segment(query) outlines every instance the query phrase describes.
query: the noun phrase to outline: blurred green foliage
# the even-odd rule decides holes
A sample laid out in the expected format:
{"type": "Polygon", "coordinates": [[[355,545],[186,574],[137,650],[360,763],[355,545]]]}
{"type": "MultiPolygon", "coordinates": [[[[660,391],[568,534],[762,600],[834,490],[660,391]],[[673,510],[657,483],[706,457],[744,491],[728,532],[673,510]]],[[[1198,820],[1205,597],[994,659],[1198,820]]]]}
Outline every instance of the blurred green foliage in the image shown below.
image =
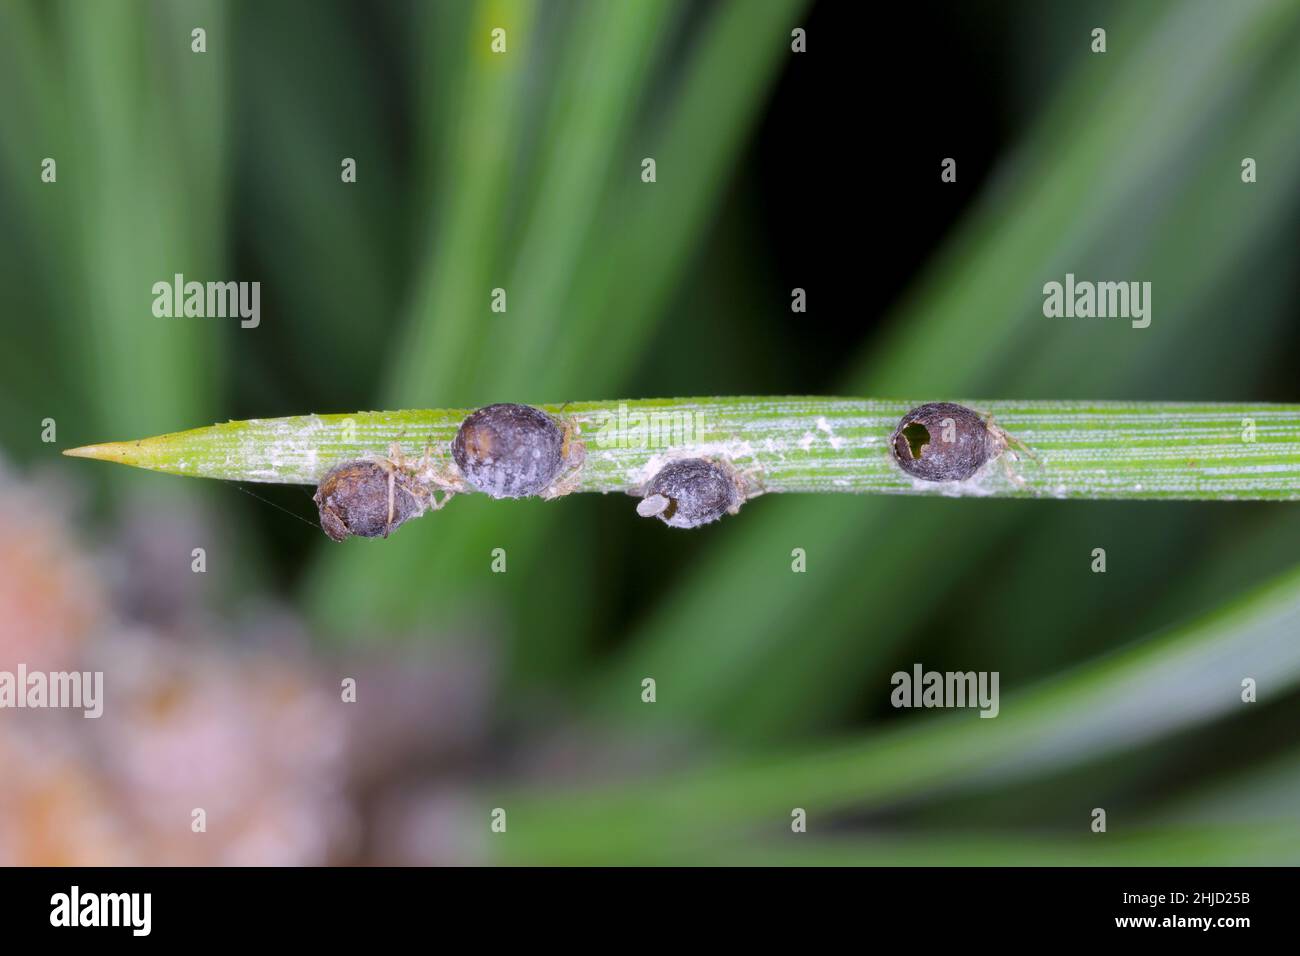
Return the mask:
{"type": "MultiPolygon", "coordinates": [[[[170,431],[224,419],[382,408],[792,389],[803,338],[771,334],[789,301],[767,273],[777,237],[755,233],[762,205],[798,201],[756,189],[756,133],[779,92],[820,57],[867,56],[912,39],[900,56],[926,57],[919,38],[849,30],[850,5],[774,0],[688,4],[666,0],[343,4],[0,1],[0,268],[6,347],[0,351],[0,443],[20,462],[46,462],[38,422],[56,418],[61,446],[170,431]],[[263,326],[152,319],[149,288],[175,273],[263,282],[263,326]],[[789,29],[811,24],[806,60],[789,54],[789,29]],[[491,27],[507,28],[509,54],[487,52],[491,27]],[[508,289],[508,315],[488,311],[490,289],[508,289]],[[189,30],[205,25],[209,53],[190,53],[189,30]],[[358,183],[339,183],[341,157],[358,159],[358,183]],[[39,181],[44,156],[58,158],[58,186],[39,181]],[[657,184],[639,182],[643,156],[657,158],[657,184]]],[[[1034,688],[1051,713],[1070,715],[1059,675],[1223,607],[1295,563],[1295,507],[767,497],[703,534],[677,535],[629,519],[626,502],[588,497],[552,504],[466,499],[382,544],[338,547],[234,489],[66,462],[80,479],[98,481],[106,520],[127,494],[168,494],[228,513],[249,568],[241,588],[273,574],[329,640],[430,642],[464,629],[501,639],[511,662],[501,722],[525,721],[540,694],[615,732],[693,740],[702,768],[719,758],[772,762],[764,782],[788,805],[831,735],[859,741],[823,769],[831,786],[873,771],[860,757],[903,740],[888,704],[889,674],[921,660],[928,668],[1001,670],[1004,694],[1034,688]],[[1088,554],[1108,548],[1109,573],[1089,574],[1088,554]],[[488,573],[494,547],[511,555],[508,575],[488,573]],[[808,551],[808,574],[789,573],[791,548],[808,551]],[[658,703],[640,703],[641,677],[657,678],[658,703]]],[[[838,279],[864,314],[808,314],[802,336],[830,339],[842,365],[824,370],[821,391],[855,394],[1226,401],[1295,401],[1297,208],[1300,196],[1300,6],[1290,0],[924,6],[1007,69],[978,87],[1001,102],[1008,129],[971,204],[892,305],[857,291],[906,215],[875,201],[896,184],[868,177],[842,184],[844,209],[809,211],[809,228],[861,265],[838,279]],[[1148,330],[1044,321],[1038,289],[1066,273],[1153,282],[1156,319],[1148,330]],[[1109,52],[1089,54],[1087,29],[1107,25],[1109,52]],[[1241,184],[1241,157],[1258,160],[1259,183],[1241,184]]],[[[1004,718],[945,723],[943,746],[891,750],[890,816],[866,816],[840,840],[771,851],[725,824],[688,857],[807,862],[1296,862],[1292,669],[1278,665],[1247,714],[1201,710],[1141,741],[1106,720],[1085,720],[1061,759],[931,792],[966,753],[983,754],[1004,718]],[[1107,798],[1140,824],[1104,846],[1075,837],[1107,798]],[[1254,742],[1247,758],[1230,758],[1243,736],[1254,742]],[[1169,767],[1175,786],[1142,767],[1169,767]]],[[[821,87],[821,108],[843,126],[845,151],[891,151],[874,104],[910,91],[865,81],[855,89],[821,87]]],[[[581,842],[610,853],[655,840],[657,817],[611,801],[581,842]]],[[[1240,659],[1226,655],[1223,688],[1189,686],[1176,666],[1146,675],[1150,701],[1236,691],[1240,659]]],[[[722,776],[672,811],[707,815],[744,801],[750,778],[722,776]]],[[[567,825],[553,820],[529,839],[562,849],[567,825]]],[[[306,494],[277,500],[309,516],[306,494]]]]}

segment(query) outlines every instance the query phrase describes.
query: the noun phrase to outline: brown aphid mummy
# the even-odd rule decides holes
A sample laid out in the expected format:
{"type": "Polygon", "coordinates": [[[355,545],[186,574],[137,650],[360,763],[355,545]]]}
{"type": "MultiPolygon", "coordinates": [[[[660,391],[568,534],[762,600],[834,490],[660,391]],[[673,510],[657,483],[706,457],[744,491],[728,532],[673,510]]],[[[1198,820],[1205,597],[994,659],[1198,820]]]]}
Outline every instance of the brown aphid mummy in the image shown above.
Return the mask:
{"type": "Polygon", "coordinates": [[[890,437],[891,455],[907,474],[922,480],[937,482],[967,480],[1007,448],[1007,437],[1002,430],[990,424],[974,410],[955,403],[939,402],[924,404],[913,409],[902,417],[890,437]]]}
{"type": "Polygon", "coordinates": [[[561,424],[540,409],[527,405],[503,403],[480,408],[465,418],[452,442],[452,457],[464,480],[473,488],[494,498],[520,498],[535,495],[555,497],[573,489],[561,477],[566,468],[572,470],[581,466],[584,447],[574,439],[571,426],[561,424]]]}
{"type": "Polygon", "coordinates": [[[332,540],[341,542],[350,536],[367,537],[386,537],[404,522],[420,516],[428,509],[441,507],[446,502],[437,502],[430,491],[411,476],[400,456],[400,450],[395,449],[390,457],[349,461],[332,468],[319,482],[314,500],[318,507],[321,527],[332,540]]]}
{"type": "Polygon", "coordinates": [[[745,498],[739,479],[730,467],[723,463],[701,458],[691,458],[671,462],[663,467],[645,487],[637,511],[642,517],[655,517],[671,527],[692,528],[715,521],[726,513],[737,513],[745,498]]]}

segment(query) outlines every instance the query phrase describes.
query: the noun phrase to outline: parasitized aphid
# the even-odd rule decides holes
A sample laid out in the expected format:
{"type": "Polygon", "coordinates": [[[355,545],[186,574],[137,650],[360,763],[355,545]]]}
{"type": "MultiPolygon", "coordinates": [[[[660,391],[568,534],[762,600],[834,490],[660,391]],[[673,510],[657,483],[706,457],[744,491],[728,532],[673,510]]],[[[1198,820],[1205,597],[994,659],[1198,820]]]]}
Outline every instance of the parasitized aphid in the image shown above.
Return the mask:
{"type": "Polygon", "coordinates": [[[655,517],[671,527],[692,528],[715,521],[724,514],[738,512],[744,498],[738,479],[728,465],[701,458],[691,458],[672,462],[664,466],[644,488],[642,500],[637,506],[637,513],[644,517],[655,517]]]}
{"type": "Polygon", "coordinates": [[[576,471],[583,459],[583,446],[574,439],[570,426],[558,424],[548,413],[529,405],[502,403],[480,408],[465,418],[452,442],[452,457],[465,481],[474,488],[494,498],[518,498],[541,494],[546,497],[554,497],[572,490],[571,482],[560,478],[566,468],[576,471]]]}
{"type": "Polygon", "coordinates": [[[386,458],[353,460],[335,466],[320,480],[313,500],[317,503],[322,528],[331,539],[341,542],[350,536],[369,537],[386,537],[404,522],[420,516],[430,508],[439,508],[445,501],[437,502],[429,488],[414,479],[401,456],[400,449],[395,447],[386,458]]]}
{"type": "Polygon", "coordinates": [[[986,463],[999,455],[1007,446],[1007,437],[1002,430],[990,424],[974,410],[955,403],[939,402],[923,404],[911,410],[902,417],[890,438],[893,457],[907,474],[926,481],[964,481],[978,472],[986,463]]]}

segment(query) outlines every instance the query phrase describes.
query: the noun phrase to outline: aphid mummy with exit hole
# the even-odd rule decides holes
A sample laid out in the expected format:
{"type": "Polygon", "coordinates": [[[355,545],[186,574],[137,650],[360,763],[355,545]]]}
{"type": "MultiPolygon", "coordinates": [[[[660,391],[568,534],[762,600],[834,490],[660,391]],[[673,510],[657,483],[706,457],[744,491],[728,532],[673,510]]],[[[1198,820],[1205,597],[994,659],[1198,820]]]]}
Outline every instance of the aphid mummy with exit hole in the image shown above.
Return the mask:
{"type": "Polygon", "coordinates": [[[737,513],[745,497],[736,474],[727,464],[703,458],[691,458],[671,462],[663,467],[645,486],[637,511],[642,517],[655,517],[671,527],[692,528],[715,521],[726,513],[737,513]]]}
{"type": "Polygon", "coordinates": [[[991,425],[973,409],[955,403],[937,402],[920,405],[903,416],[890,437],[890,447],[893,458],[907,474],[925,481],[964,481],[974,475],[987,463],[1007,448],[1007,437],[1001,429],[991,425]]]}

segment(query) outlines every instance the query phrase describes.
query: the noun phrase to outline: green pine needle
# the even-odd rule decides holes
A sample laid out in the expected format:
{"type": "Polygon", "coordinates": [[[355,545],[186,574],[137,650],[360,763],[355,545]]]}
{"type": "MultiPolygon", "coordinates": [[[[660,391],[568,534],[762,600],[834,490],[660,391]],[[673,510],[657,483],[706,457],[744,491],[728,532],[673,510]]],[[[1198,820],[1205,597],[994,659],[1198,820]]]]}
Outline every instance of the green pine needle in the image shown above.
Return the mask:
{"type": "MultiPolygon", "coordinates": [[[[726,459],[765,492],[862,493],[1111,499],[1300,500],[1300,405],[1008,401],[965,401],[1013,439],[1001,456],[966,482],[925,482],[906,475],[891,456],[889,437],[902,415],[922,402],[812,397],[729,397],[570,403],[541,407],[574,427],[587,452],[576,490],[594,492],[631,491],[643,485],[669,459],[696,456],[726,459]]],[[[67,455],[106,460],[172,474],[249,482],[313,484],[334,465],[351,459],[388,454],[393,444],[412,459],[430,449],[443,457],[467,409],[437,409],[303,416],[230,422],[141,440],[92,445],[65,451],[67,455]]]]}

